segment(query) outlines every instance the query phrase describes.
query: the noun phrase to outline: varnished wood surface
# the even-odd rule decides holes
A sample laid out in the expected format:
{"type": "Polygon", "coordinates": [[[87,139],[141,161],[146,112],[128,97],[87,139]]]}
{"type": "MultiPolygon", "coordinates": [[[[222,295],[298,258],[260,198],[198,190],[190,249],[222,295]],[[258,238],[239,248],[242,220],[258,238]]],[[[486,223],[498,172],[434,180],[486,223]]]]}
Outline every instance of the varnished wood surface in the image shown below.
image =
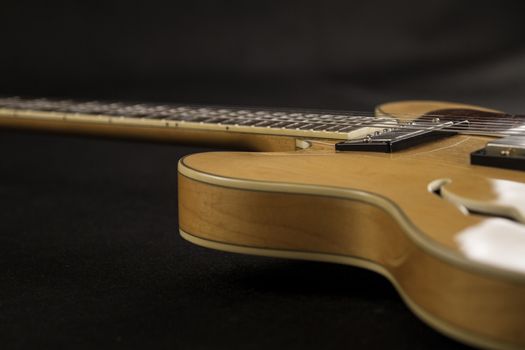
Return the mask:
{"type": "Polygon", "coordinates": [[[386,268],[404,297],[446,325],[441,331],[451,334],[450,330],[460,333],[462,341],[483,338],[485,344],[514,342],[523,345],[525,338],[520,326],[525,322],[524,306],[525,284],[485,275],[462,268],[434,256],[416,244],[409,238],[396,220],[380,207],[363,202],[330,197],[237,189],[205,183],[179,176],[180,190],[179,213],[181,230],[207,240],[249,247],[329,254],[361,258],[386,268]]]}
{"type": "MultiPolygon", "coordinates": [[[[459,233],[486,221],[488,217],[467,214],[459,207],[468,202],[494,211],[509,204],[506,197],[494,189],[495,181],[510,181],[515,184],[525,184],[524,172],[469,165],[469,153],[485,146],[490,137],[461,135],[421,145],[393,154],[355,152],[335,153],[335,140],[323,139],[321,133],[290,135],[278,129],[250,133],[223,126],[189,125],[149,125],[147,120],[109,119],[103,116],[75,115],[69,118],[51,113],[28,111],[17,112],[18,117],[5,109],[0,115],[0,126],[117,137],[125,137],[262,151],[258,153],[220,152],[192,155],[181,162],[180,212],[181,230],[205,242],[258,249],[262,252],[274,250],[325,254],[338,262],[345,257],[378,266],[377,270],[392,280],[410,307],[422,318],[436,328],[460,340],[480,346],[510,349],[525,347],[525,337],[521,327],[525,322],[525,279],[521,273],[473,261],[462,253],[457,238],[459,233]],[[428,186],[443,183],[441,197],[429,190],[428,186]]],[[[409,119],[438,110],[469,108],[498,113],[493,110],[460,104],[429,101],[405,101],[378,106],[375,114],[400,119],[409,119]]]]}
{"type": "Polygon", "coordinates": [[[413,119],[415,115],[423,115],[433,111],[436,111],[448,109],[472,109],[486,112],[501,113],[500,111],[493,109],[461,103],[453,102],[446,102],[426,100],[409,100],[407,101],[401,101],[384,103],[376,107],[375,112],[376,116],[394,116],[399,119],[413,119]]]}
{"type": "Polygon", "coordinates": [[[247,179],[257,181],[290,183],[344,188],[373,193],[394,203],[407,218],[412,225],[434,241],[455,250],[457,245],[454,239],[457,233],[466,228],[480,223],[483,218],[474,216],[466,216],[454,205],[431,193],[427,188],[431,182],[441,179],[450,179],[457,189],[461,183],[469,185],[461,189],[464,196],[480,197],[479,191],[488,190],[486,186],[478,188],[469,184],[476,183],[482,183],[489,178],[497,178],[523,182],[524,176],[521,172],[469,165],[469,154],[483,145],[486,140],[467,136],[459,136],[431,145],[424,145],[396,155],[377,153],[336,153],[332,151],[306,152],[299,155],[292,153],[214,153],[192,155],[184,161],[187,166],[205,173],[232,179],[247,179]]]}
{"type": "MultiPolygon", "coordinates": [[[[182,231],[209,241],[265,249],[321,253],[361,258],[386,268],[403,296],[423,310],[417,313],[436,328],[463,341],[483,347],[511,349],[525,347],[525,337],[521,327],[525,322],[525,279],[523,274],[473,261],[462,254],[457,238],[459,233],[491,218],[477,215],[468,215],[454,204],[429,190],[431,184],[443,179],[448,191],[464,198],[492,203],[499,200],[491,185],[493,178],[525,184],[524,172],[470,165],[469,153],[484,147],[489,137],[461,135],[422,145],[394,154],[355,152],[338,154],[326,143],[321,147],[296,152],[246,153],[214,153],[191,155],[181,162],[180,218],[182,231]]],[[[406,106],[408,110],[426,113],[435,109],[466,108],[462,105],[434,103],[426,107],[411,100],[406,106]]],[[[392,115],[404,109],[398,104],[393,104],[392,115]]],[[[386,104],[381,113],[390,108],[386,104]]]]}
{"type": "Polygon", "coordinates": [[[54,120],[4,117],[0,116],[0,127],[6,128],[23,129],[62,133],[82,134],[118,138],[127,138],[176,143],[218,147],[226,147],[242,149],[266,151],[291,151],[296,149],[295,138],[277,135],[272,135],[237,133],[232,132],[177,128],[163,128],[139,125],[131,126],[106,124],[89,122],[85,123],[73,123],[54,120]]]}

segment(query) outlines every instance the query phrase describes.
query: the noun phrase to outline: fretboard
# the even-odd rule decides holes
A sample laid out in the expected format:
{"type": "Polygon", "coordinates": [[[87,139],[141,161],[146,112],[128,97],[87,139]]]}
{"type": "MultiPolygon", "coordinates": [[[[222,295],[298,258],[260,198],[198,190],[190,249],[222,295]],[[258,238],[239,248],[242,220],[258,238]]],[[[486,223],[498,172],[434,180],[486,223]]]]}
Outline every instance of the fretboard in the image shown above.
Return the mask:
{"type": "Polygon", "coordinates": [[[394,121],[390,118],[381,118],[355,113],[337,113],[301,111],[280,111],[268,109],[238,108],[207,107],[183,105],[170,105],[138,104],[115,102],[103,102],[97,101],[81,102],[68,100],[26,99],[16,97],[0,98],[0,117],[81,124],[100,124],[122,126],[165,128],[180,128],[247,133],[305,137],[323,139],[347,139],[363,137],[385,131],[394,121]]]}

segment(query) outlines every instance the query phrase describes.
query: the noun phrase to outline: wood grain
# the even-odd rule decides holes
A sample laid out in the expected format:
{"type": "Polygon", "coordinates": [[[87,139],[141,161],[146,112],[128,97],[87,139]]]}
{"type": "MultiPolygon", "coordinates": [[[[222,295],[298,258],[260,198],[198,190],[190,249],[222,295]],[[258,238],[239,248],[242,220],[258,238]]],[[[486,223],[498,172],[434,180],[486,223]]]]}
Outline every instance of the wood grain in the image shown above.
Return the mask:
{"type": "MultiPolygon", "coordinates": [[[[367,203],[331,197],[234,189],[193,180],[181,175],[179,179],[179,218],[182,230],[203,239],[248,247],[320,253],[355,257],[376,263],[387,269],[394,278],[401,293],[412,302],[463,335],[462,340],[467,341],[476,336],[477,344],[498,343],[525,344],[525,335],[521,330],[525,320],[525,284],[485,275],[455,265],[434,256],[410,239],[396,220],[382,208],[367,203]]],[[[500,347],[512,348],[508,345],[500,347]]]]}
{"type": "MultiPolygon", "coordinates": [[[[469,214],[457,207],[468,201],[492,209],[496,205],[508,205],[506,197],[493,186],[498,181],[507,181],[520,185],[525,184],[524,172],[469,165],[469,154],[483,147],[491,137],[460,135],[421,145],[393,154],[357,152],[336,153],[333,146],[344,134],[191,123],[184,124],[169,121],[58,113],[41,111],[0,109],[0,127],[19,128],[101,136],[132,138],[220,147],[230,147],[258,152],[219,152],[191,155],[180,162],[179,212],[182,232],[204,245],[237,251],[271,255],[279,251],[285,254],[300,253],[302,257],[316,259],[312,254],[322,254],[324,261],[343,262],[371,268],[389,278],[415,313],[438,330],[467,343],[490,348],[515,349],[525,347],[525,333],[521,330],[525,321],[525,274],[473,260],[463,254],[457,238],[460,233],[487,221],[489,217],[469,214]],[[443,196],[438,195],[428,187],[443,182],[443,196]]],[[[500,111],[462,104],[431,101],[401,101],[376,107],[376,115],[404,120],[437,111],[470,109],[496,113],[500,111]]]]}
{"type": "MultiPolygon", "coordinates": [[[[494,202],[499,198],[491,186],[492,179],[506,180],[519,184],[525,183],[525,173],[516,171],[470,165],[469,154],[483,147],[491,137],[459,135],[392,154],[359,152],[336,153],[331,143],[323,142],[322,146],[296,152],[237,153],[221,152],[194,155],[184,158],[179,165],[180,179],[179,213],[182,231],[206,241],[235,246],[261,249],[259,253],[281,251],[326,254],[339,263],[342,257],[357,258],[379,266],[398,288],[401,294],[416,313],[438,330],[470,344],[493,348],[512,349],[525,347],[525,334],[522,330],[525,318],[525,275],[472,260],[462,254],[457,238],[458,234],[485,221],[490,217],[467,214],[449,201],[430,191],[429,185],[444,179],[449,192],[478,201],[494,202]]],[[[460,104],[410,101],[379,106],[378,114],[402,118],[405,112],[425,114],[435,110],[473,107],[460,104]]]]}

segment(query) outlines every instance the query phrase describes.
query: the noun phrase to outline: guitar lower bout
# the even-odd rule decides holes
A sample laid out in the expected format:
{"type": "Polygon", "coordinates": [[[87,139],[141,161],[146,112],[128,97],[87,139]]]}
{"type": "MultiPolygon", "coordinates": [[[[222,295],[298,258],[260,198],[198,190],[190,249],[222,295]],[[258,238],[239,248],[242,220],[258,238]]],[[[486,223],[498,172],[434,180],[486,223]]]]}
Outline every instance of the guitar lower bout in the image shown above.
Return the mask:
{"type": "Polygon", "coordinates": [[[426,188],[434,179],[444,178],[443,173],[437,170],[405,180],[403,190],[392,190],[399,185],[389,172],[403,175],[414,171],[408,168],[404,173],[392,168],[413,165],[414,159],[388,158],[389,165],[377,169],[377,156],[347,154],[322,151],[307,153],[226,153],[218,152],[190,155],[179,162],[179,215],[181,236],[187,240],[205,247],[237,253],[348,264],[369,269],[388,278],[414,313],[431,326],[441,332],[466,343],[487,348],[516,349],[525,345],[522,327],[525,322],[525,279],[517,273],[504,272],[470,260],[461,253],[453,238],[462,227],[476,224],[479,219],[466,216],[453,204],[437,196],[426,188]],[[382,187],[375,182],[375,177],[391,180],[382,187]],[[422,218],[415,215],[426,211],[421,208],[433,208],[422,218]]]}

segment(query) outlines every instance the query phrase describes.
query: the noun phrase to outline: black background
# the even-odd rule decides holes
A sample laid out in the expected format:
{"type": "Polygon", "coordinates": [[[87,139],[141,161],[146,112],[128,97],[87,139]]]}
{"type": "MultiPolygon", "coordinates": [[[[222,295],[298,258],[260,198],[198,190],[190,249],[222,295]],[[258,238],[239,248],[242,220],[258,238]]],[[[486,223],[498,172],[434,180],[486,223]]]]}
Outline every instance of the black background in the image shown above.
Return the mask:
{"type": "MultiPolygon", "coordinates": [[[[212,348],[291,348],[364,349],[381,347],[412,348],[462,348],[458,344],[434,332],[409,312],[388,282],[376,274],[351,267],[235,255],[203,249],[182,241],[177,235],[176,164],[178,157],[205,149],[130,141],[122,141],[0,130],[0,339],[3,348],[111,347],[212,348]]],[[[242,1],[135,2],[110,0],[101,2],[2,2],[0,17],[0,94],[267,106],[285,106],[369,110],[383,101],[410,98],[444,99],[485,105],[511,112],[525,112],[525,26],[521,2],[457,1],[242,1]]]]}
{"type": "Polygon", "coordinates": [[[468,1],[229,1],[147,1],[141,2],[109,0],[84,2],[3,2],[0,17],[0,31],[2,35],[0,65],[3,94],[94,97],[230,104],[304,106],[368,110],[378,103],[393,99],[416,98],[446,99],[482,104],[523,113],[522,95],[525,90],[525,22],[523,16],[525,5],[519,1],[476,1],[475,5],[468,1]]]}

